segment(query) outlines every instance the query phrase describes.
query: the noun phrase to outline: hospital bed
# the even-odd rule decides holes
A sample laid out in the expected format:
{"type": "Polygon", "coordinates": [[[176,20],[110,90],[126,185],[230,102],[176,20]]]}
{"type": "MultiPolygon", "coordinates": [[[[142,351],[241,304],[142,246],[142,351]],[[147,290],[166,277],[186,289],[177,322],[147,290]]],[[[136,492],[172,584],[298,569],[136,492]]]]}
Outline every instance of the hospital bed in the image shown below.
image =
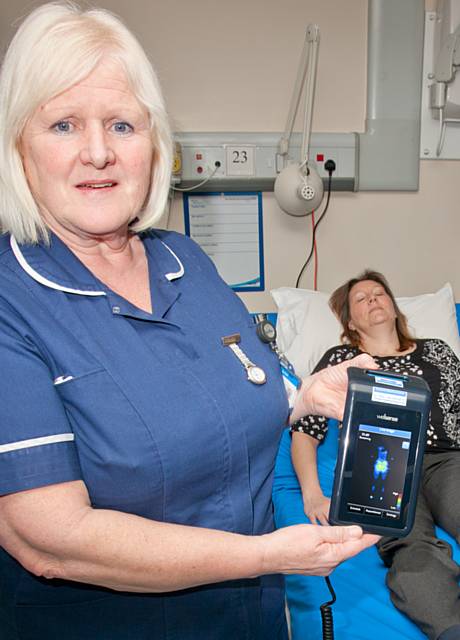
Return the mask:
{"type": "MultiPolygon", "coordinates": [[[[372,547],[339,566],[330,578],[338,599],[332,607],[336,640],[423,640],[427,637],[404,615],[392,605],[385,583],[386,569],[378,555],[376,549],[372,547]]],[[[323,577],[286,576],[287,598],[291,621],[292,640],[322,640],[320,605],[331,598],[323,577]]],[[[290,433],[286,430],[282,439],[276,463],[273,496],[276,525],[280,527],[307,522],[303,509],[300,488],[290,459],[290,433]]],[[[321,485],[326,496],[331,494],[334,470],[338,446],[338,426],[336,421],[330,421],[328,437],[318,449],[318,466],[321,485]]],[[[438,535],[452,545],[455,560],[460,563],[460,548],[450,536],[438,528],[438,535]]],[[[460,329],[460,304],[456,304],[457,322],[460,329]]]]}

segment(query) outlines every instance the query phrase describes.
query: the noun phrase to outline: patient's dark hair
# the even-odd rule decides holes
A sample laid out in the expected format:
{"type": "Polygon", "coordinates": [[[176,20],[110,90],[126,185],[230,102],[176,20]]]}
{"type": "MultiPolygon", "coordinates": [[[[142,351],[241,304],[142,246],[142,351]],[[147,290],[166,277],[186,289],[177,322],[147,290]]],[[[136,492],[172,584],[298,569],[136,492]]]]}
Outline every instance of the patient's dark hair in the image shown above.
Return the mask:
{"type": "Polygon", "coordinates": [[[350,316],[349,294],[354,285],[362,281],[371,280],[381,285],[392,300],[396,314],[396,328],[399,340],[399,351],[403,352],[410,348],[413,344],[415,339],[409,331],[406,318],[399,308],[392,292],[386,279],[380,272],[367,269],[356,277],[349,280],[333,292],[329,300],[329,306],[338,318],[341,323],[343,330],[341,336],[342,343],[348,343],[352,346],[360,348],[360,337],[358,332],[349,328],[350,316]]]}

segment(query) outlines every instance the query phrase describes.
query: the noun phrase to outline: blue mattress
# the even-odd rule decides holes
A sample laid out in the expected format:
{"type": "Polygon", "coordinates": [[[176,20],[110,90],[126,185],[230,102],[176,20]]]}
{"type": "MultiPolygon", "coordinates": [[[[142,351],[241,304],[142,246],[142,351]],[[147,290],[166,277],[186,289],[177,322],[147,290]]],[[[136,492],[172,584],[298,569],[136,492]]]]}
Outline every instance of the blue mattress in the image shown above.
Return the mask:
{"type": "MultiPolygon", "coordinates": [[[[339,640],[423,640],[427,637],[405,616],[395,609],[390,600],[385,581],[386,570],[374,547],[341,564],[332,574],[331,580],[338,599],[333,608],[335,637],[339,640]]],[[[331,598],[323,577],[286,576],[287,599],[291,618],[292,640],[322,640],[322,630],[319,606],[331,598]]],[[[303,510],[300,488],[291,462],[290,451],[290,436],[287,430],[283,436],[276,462],[273,495],[276,525],[280,527],[308,522],[303,510]]],[[[318,449],[318,466],[320,482],[324,493],[330,497],[332,487],[334,470],[338,446],[338,427],[336,421],[330,421],[328,437],[318,449]]],[[[455,560],[460,563],[460,549],[455,541],[439,528],[438,535],[452,544],[455,560]]],[[[457,304],[457,317],[460,325],[460,304],[457,304]]]]}

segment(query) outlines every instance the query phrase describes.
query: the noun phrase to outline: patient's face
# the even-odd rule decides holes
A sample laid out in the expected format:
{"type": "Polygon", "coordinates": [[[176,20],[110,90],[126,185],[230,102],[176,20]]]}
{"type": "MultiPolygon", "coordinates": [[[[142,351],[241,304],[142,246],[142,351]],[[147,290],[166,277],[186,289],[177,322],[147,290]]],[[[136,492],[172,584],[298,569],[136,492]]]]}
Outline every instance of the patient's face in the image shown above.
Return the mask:
{"type": "Polygon", "coordinates": [[[382,285],[372,280],[364,280],[354,285],[351,289],[349,295],[350,320],[349,325],[351,329],[360,333],[366,333],[375,326],[385,323],[389,325],[395,325],[396,313],[391,297],[386,292],[382,285]]]}

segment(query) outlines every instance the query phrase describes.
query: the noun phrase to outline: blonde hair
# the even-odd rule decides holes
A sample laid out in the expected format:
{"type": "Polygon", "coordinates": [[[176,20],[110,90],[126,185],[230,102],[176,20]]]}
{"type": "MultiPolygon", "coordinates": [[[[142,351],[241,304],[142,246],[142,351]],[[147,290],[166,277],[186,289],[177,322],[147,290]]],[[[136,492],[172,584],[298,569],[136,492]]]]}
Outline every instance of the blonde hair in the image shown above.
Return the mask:
{"type": "Polygon", "coordinates": [[[157,77],[141,45],[119,18],[104,9],[85,10],[70,2],[50,2],[32,11],[19,27],[6,53],[0,73],[0,226],[2,232],[11,232],[19,242],[35,243],[50,238],[26,179],[19,150],[19,142],[25,126],[38,107],[87,77],[104,57],[108,56],[121,64],[136,98],[147,110],[150,117],[152,142],[154,153],[150,190],[144,207],[131,227],[137,233],[153,227],[163,213],[168,195],[172,162],[172,139],[161,90],[157,77]]]}

